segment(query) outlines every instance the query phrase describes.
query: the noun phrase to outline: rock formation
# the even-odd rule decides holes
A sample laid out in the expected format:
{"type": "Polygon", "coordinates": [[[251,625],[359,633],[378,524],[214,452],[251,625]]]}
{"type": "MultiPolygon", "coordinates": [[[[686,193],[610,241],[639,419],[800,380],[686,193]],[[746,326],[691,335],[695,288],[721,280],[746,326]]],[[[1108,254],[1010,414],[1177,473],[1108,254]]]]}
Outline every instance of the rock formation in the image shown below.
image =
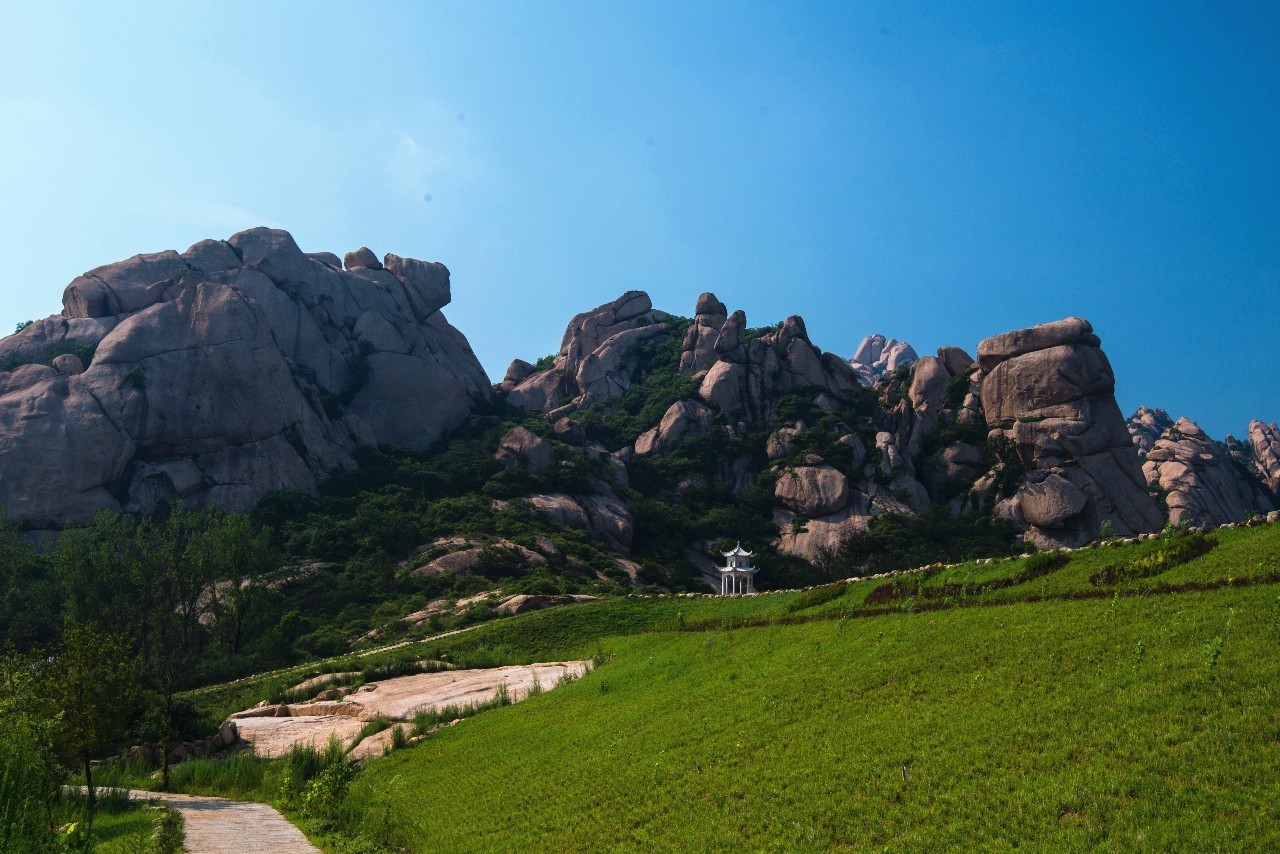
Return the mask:
{"type": "Polygon", "coordinates": [[[1174,525],[1188,524],[1198,526],[1223,524],[1241,521],[1250,512],[1265,513],[1271,510],[1270,502],[1236,468],[1228,453],[1193,422],[1182,417],[1161,435],[1147,452],[1143,472],[1149,483],[1163,493],[1168,510],[1168,523],[1174,525]]]}
{"type": "Polygon", "coordinates": [[[669,316],[664,312],[654,311],[648,295],[639,291],[630,291],[613,301],[574,317],[566,329],[553,368],[525,374],[526,362],[513,362],[498,390],[509,404],[528,412],[545,414],[571,403],[581,406],[619,396],[631,385],[644,345],[670,333],[663,322],[669,316]]]}
{"type": "Polygon", "coordinates": [[[1273,494],[1280,494],[1280,430],[1275,422],[1267,425],[1260,421],[1255,420],[1250,423],[1248,432],[1253,458],[1253,466],[1255,473],[1273,494]]]}
{"type": "Polygon", "coordinates": [[[874,334],[864,338],[849,363],[866,386],[874,386],[884,375],[892,373],[901,367],[908,366],[917,361],[918,357],[911,345],[879,334],[874,334]]]}
{"type": "Polygon", "coordinates": [[[681,400],[671,405],[664,415],[659,425],[644,433],[636,440],[634,448],[637,454],[666,453],[676,441],[687,436],[701,435],[709,430],[714,420],[714,412],[706,406],[696,401],[681,400]]]}
{"type": "Polygon", "coordinates": [[[1169,429],[1174,426],[1174,421],[1164,409],[1140,406],[1130,418],[1127,423],[1127,428],[1138,451],[1139,457],[1144,459],[1159,438],[1169,429]]]}
{"type": "Polygon", "coordinates": [[[701,377],[697,394],[703,401],[721,412],[728,423],[741,432],[766,425],[772,416],[774,404],[779,396],[795,389],[810,388],[838,394],[850,392],[859,387],[857,376],[846,362],[833,354],[822,352],[809,341],[803,319],[797,316],[788,317],[776,331],[746,340],[746,314],[738,310],[726,319],[719,332],[714,347],[717,358],[701,377]]]}
{"type": "Polygon", "coordinates": [[[974,379],[979,386],[982,409],[993,440],[1009,442],[1016,456],[1005,463],[1023,467],[1027,473],[1015,494],[1000,501],[996,510],[1026,531],[1026,539],[1043,548],[1081,545],[1096,537],[1103,523],[1110,521],[1121,536],[1156,531],[1165,523],[1148,491],[1138,463],[1136,450],[1114,398],[1113,371],[1089,322],[1077,317],[1059,321],[987,338],[978,347],[979,372],[974,379]]]}
{"type": "Polygon", "coordinates": [[[0,499],[10,519],[37,530],[87,522],[98,509],[149,511],[165,500],[244,511],[271,490],[313,490],[330,471],[352,467],[352,451],[381,443],[424,449],[464,422],[475,402],[488,398],[488,381],[464,338],[438,310],[449,302],[449,274],[445,266],[387,255],[382,264],[360,252],[348,256],[348,272],[335,269],[333,256],[309,257],[285,231],[255,227],[226,241],[204,240],[184,251],[142,255],[92,270],[66,287],[62,314],[41,320],[0,342],[0,361],[12,369],[0,374],[0,499]]]}
{"type": "Polygon", "coordinates": [[[714,294],[708,292],[701,295],[696,303],[694,320],[688,331],[684,340],[679,368],[682,374],[690,374],[709,367],[717,358],[715,344],[728,316],[726,306],[716,298],[714,294]]]}
{"type": "Polygon", "coordinates": [[[515,426],[500,439],[498,451],[493,456],[507,468],[522,466],[532,473],[537,473],[553,465],[555,461],[554,454],[550,446],[539,437],[523,426],[515,426]]]}

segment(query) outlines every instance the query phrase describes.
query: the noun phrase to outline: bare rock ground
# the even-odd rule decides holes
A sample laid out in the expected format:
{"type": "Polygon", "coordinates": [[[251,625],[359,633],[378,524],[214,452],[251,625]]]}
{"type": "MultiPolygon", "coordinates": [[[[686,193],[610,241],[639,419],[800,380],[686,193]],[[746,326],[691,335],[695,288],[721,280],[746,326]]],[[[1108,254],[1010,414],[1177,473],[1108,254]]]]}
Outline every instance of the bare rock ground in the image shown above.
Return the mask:
{"type": "Polygon", "coordinates": [[[251,743],[258,756],[277,757],[286,753],[296,744],[308,744],[321,749],[334,734],[350,747],[365,723],[379,717],[395,722],[408,722],[418,710],[438,710],[451,706],[462,707],[491,701],[503,687],[514,702],[525,698],[536,683],[542,690],[550,690],[563,680],[577,678],[586,672],[587,662],[573,661],[469,670],[459,670],[403,676],[365,685],[342,700],[249,709],[233,715],[241,738],[251,743]]]}

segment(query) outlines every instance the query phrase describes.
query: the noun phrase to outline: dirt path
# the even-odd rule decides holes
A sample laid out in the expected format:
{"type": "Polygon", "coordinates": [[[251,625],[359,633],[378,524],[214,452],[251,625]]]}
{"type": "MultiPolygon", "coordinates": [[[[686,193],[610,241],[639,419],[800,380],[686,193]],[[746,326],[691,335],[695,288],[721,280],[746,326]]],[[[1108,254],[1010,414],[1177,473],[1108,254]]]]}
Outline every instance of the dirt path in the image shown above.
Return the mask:
{"type": "Polygon", "coordinates": [[[135,800],[162,800],[181,814],[184,820],[184,851],[194,854],[225,854],[229,852],[271,852],[275,854],[319,854],[319,849],[312,845],[302,833],[271,806],[259,803],[234,801],[219,798],[130,790],[129,797],[135,800]]]}

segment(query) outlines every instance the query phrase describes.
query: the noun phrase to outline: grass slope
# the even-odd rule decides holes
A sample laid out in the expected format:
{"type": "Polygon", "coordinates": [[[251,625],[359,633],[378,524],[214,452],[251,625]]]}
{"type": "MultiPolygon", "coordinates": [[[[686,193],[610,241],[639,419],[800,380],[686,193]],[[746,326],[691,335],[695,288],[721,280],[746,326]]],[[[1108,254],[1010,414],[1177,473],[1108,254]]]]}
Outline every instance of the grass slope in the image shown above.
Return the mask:
{"type": "MultiPolygon", "coordinates": [[[[1280,703],[1280,525],[1217,531],[1213,545],[1176,533],[1149,542],[955,567],[816,590],[738,599],[633,598],[537,612],[371,657],[370,665],[405,655],[499,664],[591,656],[604,663],[583,679],[512,707],[486,712],[366,766],[332,820],[305,825],[330,850],[690,849],[999,848],[1026,843],[1038,848],[1280,848],[1280,703]]],[[[193,695],[209,707],[246,700],[315,670],[350,667],[351,661],[337,660],[193,695]]],[[[232,765],[212,764],[199,790],[215,794],[231,785],[232,765]]],[[[249,788],[270,800],[276,788],[258,782],[249,788]]]]}
{"type": "MultiPolygon", "coordinates": [[[[669,632],[577,639],[612,658],[582,681],[438,733],[422,745],[374,762],[358,777],[348,805],[368,836],[412,850],[542,848],[691,848],[970,847],[1277,848],[1280,744],[1280,601],[1274,584],[1168,594],[1042,601],[727,630],[669,632]]],[[[1278,567],[1280,527],[1223,532],[1220,548],[1170,572],[1207,581],[1278,567]]],[[[1047,577],[1064,592],[1088,585],[1088,565],[1154,547],[1146,545],[1089,552],[1047,577]]],[[[784,609],[783,597],[764,597],[732,607],[784,609]]],[[[538,645],[547,651],[565,651],[575,642],[567,635],[538,645]]],[[[485,630],[517,642],[516,621],[485,630]]],[[[589,609],[563,611],[559,622],[586,621],[589,609]]]]}

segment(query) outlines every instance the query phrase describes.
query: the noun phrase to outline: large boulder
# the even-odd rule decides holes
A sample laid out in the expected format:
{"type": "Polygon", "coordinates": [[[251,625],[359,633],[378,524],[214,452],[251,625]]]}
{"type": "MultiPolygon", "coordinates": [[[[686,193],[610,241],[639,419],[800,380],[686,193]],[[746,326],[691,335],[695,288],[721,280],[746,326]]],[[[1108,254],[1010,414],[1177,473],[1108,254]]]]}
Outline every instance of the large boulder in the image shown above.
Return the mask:
{"type": "Polygon", "coordinates": [[[820,462],[816,464],[800,466],[783,471],[775,486],[775,497],[779,504],[794,513],[810,518],[828,516],[844,508],[849,499],[848,477],[833,467],[820,462]]]}
{"type": "Polygon", "coordinates": [[[1182,417],[1162,434],[1147,453],[1143,471],[1149,483],[1163,492],[1168,510],[1168,523],[1174,525],[1214,526],[1240,521],[1250,512],[1265,513],[1272,509],[1264,495],[1239,472],[1227,452],[1209,438],[1199,426],[1182,417]]]}
{"type": "Polygon", "coordinates": [[[1069,319],[987,338],[978,347],[980,403],[992,438],[1011,444],[1021,465],[1028,473],[1013,505],[1025,508],[1014,519],[1026,529],[1026,539],[1042,546],[1078,546],[1096,537],[1104,522],[1110,521],[1119,535],[1157,531],[1164,523],[1141,473],[1135,448],[1114,398],[1114,379],[1111,367],[1089,322],[1080,318],[1069,319]],[[1065,510],[1079,505],[1077,490],[1086,497],[1075,513],[1064,515],[1065,510]],[[1025,513],[1026,506],[1034,508],[1030,519],[1025,513]],[[1067,490],[1061,483],[1068,482],[1075,490],[1067,490]]]}
{"type": "Polygon", "coordinates": [[[523,426],[517,426],[510,429],[500,440],[498,449],[495,453],[495,458],[507,468],[522,466],[532,473],[540,472],[554,464],[554,454],[549,444],[523,426]]]}
{"type": "Polygon", "coordinates": [[[687,436],[701,435],[709,430],[714,420],[714,413],[710,408],[696,401],[682,400],[671,405],[665,413],[658,426],[646,432],[636,439],[635,448],[636,454],[647,454],[651,453],[666,454],[678,440],[687,436]]]}
{"type": "Polygon", "coordinates": [[[52,529],[88,522],[98,509],[149,511],[164,501],[245,511],[271,490],[290,489],[312,492],[331,471],[353,467],[353,450],[385,443],[424,449],[460,425],[489,393],[488,380],[465,339],[437,310],[447,301],[447,270],[435,264],[434,291],[419,281],[418,261],[401,266],[401,273],[363,268],[347,273],[302,252],[287,232],[260,227],[236,234],[228,241],[201,241],[185,251],[141,255],[85,273],[66,288],[63,311],[0,341],[0,362],[22,365],[0,375],[0,498],[9,518],[31,529],[52,529]]]}
{"type": "Polygon", "coordinates": [[[851,505],[830,515],[814,518],[797,518],[796,514],[783,508],[775,508],[774,521],[778,529],[779,547],[782,551],[813,561],[822,556],[824,552],[834,552],[850,537],[867,530],[871,517],[869,505],[864,495],[854,492],[851,505]]]}
{"type": "Polygon", "coordinates": [[[567,325],[553,368],[528,374],[516,381],[510,373],[497,390],[510,405],[532,413],[546,414],[571,402],[583,405],[619,396],[630,387],[636,370],[642,361],[645,347],[669,333],[664,322],[669,316],[665,312],[655,311],[647,294],[640,291],[629,291],[611,302],[575,316],[567,325]]]}

